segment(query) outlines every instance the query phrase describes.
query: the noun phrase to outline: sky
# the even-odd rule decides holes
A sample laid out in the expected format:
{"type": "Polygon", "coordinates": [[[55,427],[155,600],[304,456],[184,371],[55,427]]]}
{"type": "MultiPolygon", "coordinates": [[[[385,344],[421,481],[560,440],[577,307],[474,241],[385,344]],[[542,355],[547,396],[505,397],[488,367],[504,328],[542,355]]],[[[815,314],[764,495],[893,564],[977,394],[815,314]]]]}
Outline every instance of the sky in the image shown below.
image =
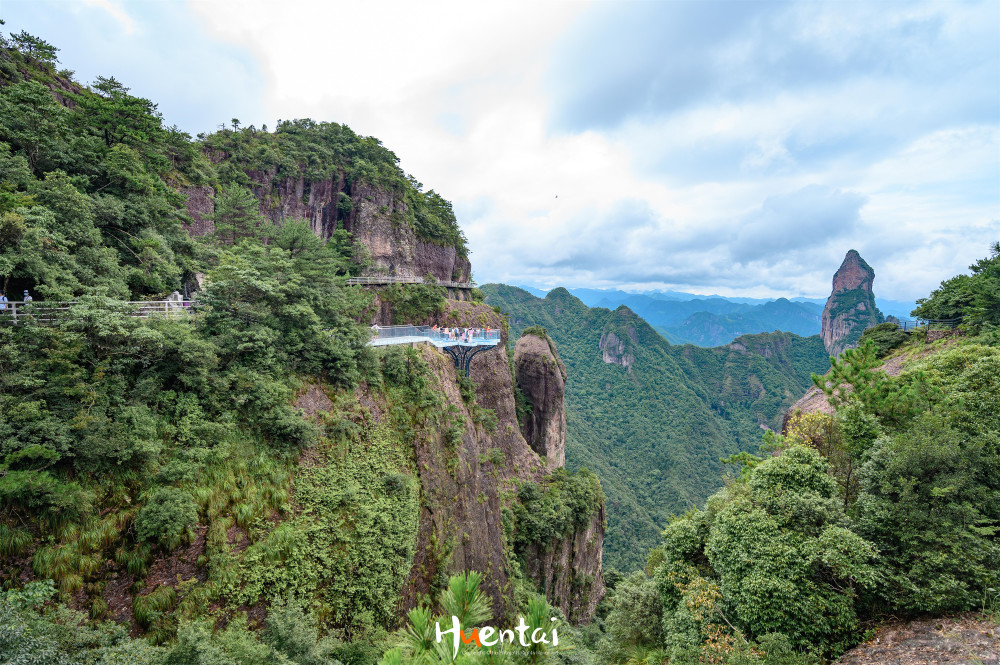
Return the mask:
{"type": "Polygon", "coordinates": [[[856,248],[876,271],[875,292],[882,298],[910,300],[927,295],[941,280],[963,271],[1000,239],[1000,1],[756,2],[752,1],[452,2],[196,0],[4,0],[0,10],[7,32],[25,30],[60,47],[60,63],[85,83],[111,75],[158,104],[166,122],[197,136],[237,117],[243,125],[273,125],[277,120],[304,117],[347,124],[358,133],[377,137],[399,157],[402,168],[452,201],[469,243],[475,280],[542,287],[615,287],[630,290],[672,289],[704,294],[824,297],[847,250],[856,248]]]}

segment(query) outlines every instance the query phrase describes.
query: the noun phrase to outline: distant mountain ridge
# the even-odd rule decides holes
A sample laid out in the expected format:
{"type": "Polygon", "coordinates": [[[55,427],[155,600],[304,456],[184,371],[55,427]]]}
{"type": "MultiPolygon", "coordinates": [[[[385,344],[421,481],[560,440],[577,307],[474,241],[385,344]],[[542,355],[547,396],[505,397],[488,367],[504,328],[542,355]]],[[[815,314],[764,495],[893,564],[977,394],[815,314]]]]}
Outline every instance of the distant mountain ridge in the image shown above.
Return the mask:
{"type": "MultiPolygon", "coordinates": [[[[589,307],[604,307],[612,311],[623,304],[644,319],[671,343],[710,347],[728,344],[741,335],[785,330],[805,337],[821,333],[821,314],[828,299],[799,297],[773,299],[741,297],[707,296],[675,291],[651,291],[635,293],[612,289],[569,288],[566,290],[589,307]]],[[[916,306],[915,302],[876,299],[879,310],[905,320],[916,306]]],[[[548,292],[534,287],[518,287],[539,298],[544,298],[548,292]]]]}

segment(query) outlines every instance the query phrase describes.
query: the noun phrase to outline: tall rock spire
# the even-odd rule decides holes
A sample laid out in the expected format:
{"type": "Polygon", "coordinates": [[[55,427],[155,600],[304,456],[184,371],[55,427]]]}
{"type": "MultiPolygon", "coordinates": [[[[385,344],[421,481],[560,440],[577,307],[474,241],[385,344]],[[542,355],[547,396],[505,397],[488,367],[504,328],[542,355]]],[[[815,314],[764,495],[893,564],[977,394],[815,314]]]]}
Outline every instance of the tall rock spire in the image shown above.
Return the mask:
{"type": "Polygon", "coordinates": [[[832,292],[823,311],[821,335],[828,353],[835,356],[856,344],[862,332],[867,328],[884,321],[884,317],[876,306],[872,289],[875,273],[855,249],[851,249],[847,253],[843,262],[833,277],[832,292]]]}

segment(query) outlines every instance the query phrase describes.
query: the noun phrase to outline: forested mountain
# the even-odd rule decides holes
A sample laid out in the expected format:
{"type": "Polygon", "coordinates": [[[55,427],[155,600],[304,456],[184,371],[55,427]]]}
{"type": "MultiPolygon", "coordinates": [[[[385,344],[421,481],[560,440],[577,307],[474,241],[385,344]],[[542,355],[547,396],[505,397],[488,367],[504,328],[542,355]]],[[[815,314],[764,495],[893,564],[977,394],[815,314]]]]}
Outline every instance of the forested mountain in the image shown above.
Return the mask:
{"type": "Polygon", "coordinates": [[[756,450],[764,427],[780,428],[782,413],[811,384],[810,373],[824,370],[830,363],[818,336],[803,338],[787,332],[743,336],[727,347],[710,349],[669,344],[648,323],[624,306],[614,310],[590,308],[564,289],[554,289],[543,300],[515,287],[491,284],[481,287],[488,303],[509,314],[512,334],[530,326],[543,326],[556,342],[567,370],[566,401],[568,432],[566,455],[568,468],[586,467],[598,474],[608,499],[608,527],[604,554],[609,564],[628,571],[644,566],[646,552],[670,517],[699,503],[720,485],[723,466],[719,459],[743,450],[756,450]]]}
{"type": "Polygon", "coordinates": [[[745,306],[726,314],[715,314],[702,311],[688,317],[678,325],[657,327],[667,339],[675,343],[690,343],[705,347],[719,346],[729,343],[740,335],[776,331],[790,332],[805,337],[818,334],[821,327],[820,309],[809,303],[796,303],[783,298],[754,306],[745,306]]]}

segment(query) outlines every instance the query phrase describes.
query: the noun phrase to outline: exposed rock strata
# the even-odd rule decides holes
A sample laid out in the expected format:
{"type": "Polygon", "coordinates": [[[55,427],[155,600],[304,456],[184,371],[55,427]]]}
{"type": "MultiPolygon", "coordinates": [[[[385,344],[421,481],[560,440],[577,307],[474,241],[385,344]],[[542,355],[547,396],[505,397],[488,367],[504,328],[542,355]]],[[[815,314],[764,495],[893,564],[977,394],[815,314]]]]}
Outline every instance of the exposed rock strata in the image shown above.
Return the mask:
{"type": "Polygon", "coordinates": [[[628,352],[625,342],[614,332],[606,332],[601,335],[599,342],[599,350],[601,351],[603,362],[607,364],[618,364],[628,369],[634,363],[635,359],[634,355],[628,352]]]}
{"type": "Polygon", "coordinates": [[[564,400],[565,392],[566,370],[550,339],[530,334],[521,337],[517,342],[514,353],[514,363],[517,383],[533,406],[527,415],[521,431],[526,441],[536,453],[545,458],[550,471],[563,466],[565,461],[566,417],[564,400]]]}
{"type": "Polygon", "coordinates": [[[191,235],[198,236],[208,235],[213,232],[215,227],[211,217],[214,211],[214,188],[206,186],[196,186],[182,187],[179,192],[187,197],[186,206],[192,223],[184,226],[191,235]]]}
{"type": "Polygon", "coordinates": [[[545,592],[546,596],[558,605],[568,619],[573,622],[586,622],[593,618],[597,604],[603,596],[605,591],[602,569],[602,554],[605,512],[602,505],[600,510],[592,516],[588,525],[584,528],[556,543],[547,550],[534,546],[526,555],[526,572],[545,592]]]}

